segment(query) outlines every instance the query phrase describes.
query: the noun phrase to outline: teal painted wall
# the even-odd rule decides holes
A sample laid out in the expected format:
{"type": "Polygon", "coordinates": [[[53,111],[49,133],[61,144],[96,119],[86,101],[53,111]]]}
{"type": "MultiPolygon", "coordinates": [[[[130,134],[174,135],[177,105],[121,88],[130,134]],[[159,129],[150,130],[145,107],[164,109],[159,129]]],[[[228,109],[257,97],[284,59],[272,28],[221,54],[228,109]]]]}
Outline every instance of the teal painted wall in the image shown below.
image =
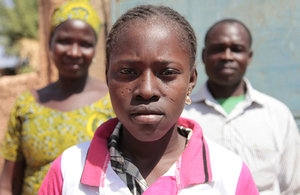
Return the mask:
{"type": "Polygon", "coordinates": [[[207,79],[200,56],[201,49],[203,48],[203,42],[204,36],[208,28],[215,22],[221,19],[228,18],[235,18],[245,23],[249,28],[253,37],[253,47],[254,53],[253,60],[247,71],[246,76],[257,90],[272,96],[286,104],[291,110],[300,128],[300,31],[300,3],[296,0],[199,0],[111,0],[111,12],[112,22],[115,22],[119,16],[132,7],[142,4],[166,5],[171,7],[186,17],[195,30],[198,40],[198,47],[197,64],[199,73],[197,87],[198,89],[207,79]]]}

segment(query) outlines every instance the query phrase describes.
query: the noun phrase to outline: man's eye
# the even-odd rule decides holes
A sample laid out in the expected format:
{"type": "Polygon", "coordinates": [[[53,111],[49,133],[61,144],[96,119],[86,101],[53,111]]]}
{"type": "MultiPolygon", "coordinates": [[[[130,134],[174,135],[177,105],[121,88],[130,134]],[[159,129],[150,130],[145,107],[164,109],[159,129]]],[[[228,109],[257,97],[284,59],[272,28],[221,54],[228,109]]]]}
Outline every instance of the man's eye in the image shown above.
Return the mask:
{"type": "Polygon", "coordinates": [[[243,52],[244,50],[244,48],[242,47],[235,47],[231,48],[231,51],[233,52],[240,53],[238,52],[243,52]]]}
{"type": "Polygon", "coordinates": [[[129,69],[124,69],[120,70],[120,73],[123,74],[135,74],[135,72],[133,70],[129,69]]]}
{"type": "Polygon", "coordinates": [[[222,52],[226,49],[222,47],[215,47],[211,49],[212,54],[213,53],[217,53],[222,52]]]}

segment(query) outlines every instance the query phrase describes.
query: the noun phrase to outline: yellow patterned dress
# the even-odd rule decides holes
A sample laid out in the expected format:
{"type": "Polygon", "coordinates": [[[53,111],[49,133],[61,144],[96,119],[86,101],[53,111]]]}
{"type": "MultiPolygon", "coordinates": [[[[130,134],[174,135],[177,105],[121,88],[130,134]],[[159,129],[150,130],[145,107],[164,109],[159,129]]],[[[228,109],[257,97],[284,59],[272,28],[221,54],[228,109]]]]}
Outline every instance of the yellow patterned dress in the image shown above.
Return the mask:
{"type": "Polygon", "coordinates": [[[3,140],[0,154],[6,159],[10,161],[26,161],[26,165],[23,189],[22,195],[33,195],[37,194],[39,188],[53,160],[57,158],[64,150],[71,146],[91,139],[97,127],[108,119],[115,117],[112,106],[110,102],[110,98],[108,94],[100,100],[84,107],[70,111],[64,112],[49,108],[39,104],[35,100],[30,91],[25,91],[17,100],[11,113],[7,131],[3,140]]]}

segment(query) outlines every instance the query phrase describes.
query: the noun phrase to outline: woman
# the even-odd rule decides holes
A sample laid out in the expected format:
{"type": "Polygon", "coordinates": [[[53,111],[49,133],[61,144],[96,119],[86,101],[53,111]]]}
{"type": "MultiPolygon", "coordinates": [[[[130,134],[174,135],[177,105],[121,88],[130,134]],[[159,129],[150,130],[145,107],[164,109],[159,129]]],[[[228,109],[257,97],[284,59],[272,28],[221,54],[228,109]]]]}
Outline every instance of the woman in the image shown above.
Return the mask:
{"type": "Polygon", "coordinates": [[[97,38],[100,28],[100,21],[95,10],[91,6],[88,1],[76,0],[67,2],[57,8],[54,12],[51,25],[51,32],[50,49],[51,55],[59,73],[59,77],[58,81],[38,90],[27,91],[18,98],[11,114],[8,128],[2,146],[1,155],[6,159],[3,173],[1,179],[1,190],[0,194],[8,193],[21,194],[27,195],[32,194],[37,194],[39,188],[53,160],[59,156],[65,149],[71,146],[91,139],[97,127],[108,119],[115,116],[111,105],[107,87],[105,83],[93,79],[88,76],[88,69],[94,57],[97,38]]]}
{"type": "Polygon", "coordinates": [[[143,194],[149,195],[166,194],[259,194],[247,167],[239,157],[204,138],[200,126],[192,120],[180,118],[185,103],[190,103],[189,95],[196,84],[197,76],[195,61],[197,43],[194,32],[189,23],[178,13],[167,7],[146,6],[144,5],[130,10],[118,19],[109,34],[106,46],[107,62],[107,82],[113,107],[117,117],[106,122],[98,128],[91,142],[86,142],[67,149],[52,165],[40,189],[39,194],[132,194],[136,195],[143,194]]]}

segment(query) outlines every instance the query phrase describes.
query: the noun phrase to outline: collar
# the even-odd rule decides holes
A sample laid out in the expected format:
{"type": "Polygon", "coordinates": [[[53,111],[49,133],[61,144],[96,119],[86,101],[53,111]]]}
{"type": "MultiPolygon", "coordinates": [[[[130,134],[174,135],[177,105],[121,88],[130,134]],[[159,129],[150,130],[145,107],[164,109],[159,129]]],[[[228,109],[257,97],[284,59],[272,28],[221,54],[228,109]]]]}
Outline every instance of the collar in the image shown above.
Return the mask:
{"type": "MultiPolygon", "coordinates": [[[[177,162],[180,166],[178,167],[179,173],[176,177],[176,182],[179,189],[180,190],[189,185],[210,182],[212,181],[212,175],[209,154],[209,150],[206,142],[203,136],[203,133],[201,128],[195,121],[188,119],[180,117],[177,125],[192,129],[193,133],[187,146],[183,153],[177,162]]],[[[109,151],[107,146],[109,137],[112,133],[118,123],[118,119],[114,118],[116,119],[111,119],[104,123],[97,129],[93,138],[90,145],[81,179],[81,183],[92,186],[99,186],[104,187],[104,183],[107,166],[108,166],[110,157],[109,151]]]]}
{"type": "MultiPolygon", "coordinates": [[[[200,89],[191,95],[191,98],[195,103],[205,101],[208,105],[218,104],[218,103],[214,98],[208,89],[207,85],[207,81],[200,89]]],[[[264,104],[264,99],[258,91],[254,89],[249,81],[245,76],[243,79],[246,85],[246,89],[247,89],[245,96],[245,101],[249,102],[250,105],[254,102],[259,104],[262,105],[264,104]]]]}

